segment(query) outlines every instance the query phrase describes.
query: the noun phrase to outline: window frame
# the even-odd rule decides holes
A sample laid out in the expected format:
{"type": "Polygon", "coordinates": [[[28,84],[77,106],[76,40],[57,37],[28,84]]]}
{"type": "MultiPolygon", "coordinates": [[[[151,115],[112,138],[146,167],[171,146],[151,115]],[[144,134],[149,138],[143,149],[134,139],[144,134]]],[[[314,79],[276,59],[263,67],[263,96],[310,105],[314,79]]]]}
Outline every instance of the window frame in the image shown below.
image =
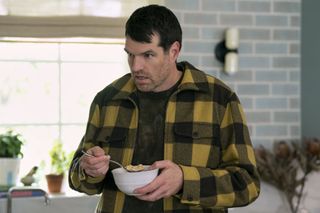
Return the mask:
{"type": "Polygon", "coordinates": [[[124,28],[127,18],[121,17],[114,18],[106,17],[80,16],[45,17],[16,16],[0,16],[0,37],[22,37],[45,38],[56,38],[79,37],[109,38],[124,38],[124,28]]]}

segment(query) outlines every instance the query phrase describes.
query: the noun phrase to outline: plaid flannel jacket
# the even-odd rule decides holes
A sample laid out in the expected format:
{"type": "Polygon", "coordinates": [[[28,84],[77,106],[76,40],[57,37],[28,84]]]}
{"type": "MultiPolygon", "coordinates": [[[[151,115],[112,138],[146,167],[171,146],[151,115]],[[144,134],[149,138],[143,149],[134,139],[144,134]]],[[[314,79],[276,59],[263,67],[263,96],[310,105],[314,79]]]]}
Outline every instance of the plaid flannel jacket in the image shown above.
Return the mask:
{"type": "MultiPolygon", "coordinates": [[[[183,67],[184,74],[178,89],[170,97],[167,105],[164,138],[164,158],[179,164],[182,169],[184,181],[183,188],[179,194],[164,199],[164,212],[226,212],[229,207],[243,206],[252,202],[258,197],[260,190],[260,184],[256,166],[255,157],[243,111],[237,96],[221,81],[196,69],[186,61],[178,64],[183,67]]],[[[116,188],[116,187],[109,171],[106,176],[93,178],[87,175],[79,168],[78,161],[81,149],[87,149],[97,145],[103,147],[106,153],[111,155],[113,159],[119,161],[124,165],[131,164],[137,132],[139,111],[137,105],[136,87],[129,73],[114,82],[97,94],[92,103],[86,132],[73,159],[69,174],[69,183],[71,188],[91,195],[102,193],[97,208],[97,213],[122,212],[123,204],[126,196],[116,188]]]]}

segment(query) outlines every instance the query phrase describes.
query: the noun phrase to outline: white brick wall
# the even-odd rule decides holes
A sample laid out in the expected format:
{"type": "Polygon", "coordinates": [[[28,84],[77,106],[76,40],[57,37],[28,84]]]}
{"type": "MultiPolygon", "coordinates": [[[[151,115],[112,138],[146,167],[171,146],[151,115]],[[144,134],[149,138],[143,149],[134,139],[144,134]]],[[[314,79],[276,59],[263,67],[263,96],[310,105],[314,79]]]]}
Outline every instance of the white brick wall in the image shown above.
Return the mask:
{"type": "Polygon", "coordinates": [[[188,60],[199,68],[223,80],[237,92],[244,106],[254,145],[262,144],[267,147],[271,147],[274,140],[294,138],[300,138],[300,132],[300,10],[301,4],[300,0],[263,0],[259,1],[247,0],[166,0],[165,4],[175,12],[182,25],[183,31],[183,42],[180,60],[188,60]],[[240,29],[239,72],[233,76],[227,76],[222,71],[222,64],[215,59],[214,52],[215,45],[223,39],[225,29],[231,26],[236,26],[240,29]]]}
{"type": "MultiPolygon", "coordinates": [[[[300,20],[301,0],[170,0],[165,0],[166,6],[173,10],[180,20],[184,33],[181,60],[188,60],[199,68],[223,80],[237,92],[244,107],[249,125],[254,146],[261,144],[270,148],[275,140],[283,139],[300,138],[300,71],[300,20]],[[215,59],[214,52],[215,45],[222,40],[225,29],[233,25],[240,29],[240,46],[239,50],[240,62],[239,72],[233,76],[227,76],[222,71],[222,64],[215,59]]],[[[281,207],[283,202],[277,190],[262,182],[262,192],[257,201],[247,207],[234,209],[229,212],[250,213],[272,212],[287,213],[281,207]]],[[[304,202],[310,213],[320,212],[319,197],[318,192],[320,188],[314,189],[319,173],[308,180],[306,190],[307,198],[304,202]]]]}

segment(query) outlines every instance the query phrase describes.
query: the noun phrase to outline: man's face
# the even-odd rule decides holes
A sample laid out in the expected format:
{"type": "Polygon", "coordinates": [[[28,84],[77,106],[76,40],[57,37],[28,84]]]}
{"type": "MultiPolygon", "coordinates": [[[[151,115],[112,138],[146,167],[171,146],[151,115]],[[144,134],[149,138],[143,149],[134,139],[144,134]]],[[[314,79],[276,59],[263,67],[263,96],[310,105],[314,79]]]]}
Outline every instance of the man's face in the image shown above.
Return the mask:
{"type": "Polygon", "coordinates": [[[171,47],[168,52],[164,52],[163,48],[159,46],[159,39],[158,35],[153,35],[151,43],[143,43],[132,40],[130,37],[127,37],[125,43],[125,50],[128,55],[128,61],[133,79],[137,87],[140,91],[147,92],[158,92],[163,91],[168,89],[172,86],[172,82],[176,80],[176,72],[175,74],[176,68],[175,61],[177,57],[171,49],[176,47],[171,47]]]}

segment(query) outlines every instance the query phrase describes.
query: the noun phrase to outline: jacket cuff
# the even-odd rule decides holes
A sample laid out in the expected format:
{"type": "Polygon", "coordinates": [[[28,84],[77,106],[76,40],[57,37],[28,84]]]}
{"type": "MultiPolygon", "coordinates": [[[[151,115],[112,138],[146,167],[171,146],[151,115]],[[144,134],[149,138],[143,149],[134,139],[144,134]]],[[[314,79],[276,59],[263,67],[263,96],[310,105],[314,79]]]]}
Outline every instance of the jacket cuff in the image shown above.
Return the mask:
{"type": "Polygon", "coordinates": [[[200,203],[200,175],[197,169],[198,168],[185,166],[180,165],[181,168],[183,172],[184,183],[183,186],[182,194],[178,195],[181,199],[181,203],[185,204],[194,205],[199,205],[200,203]]]}
{"type": "Polygon", "coordinates": [[[80,167],[79,170],[79,180],[82,181],[86,180],[88,183],[93,184],[101,182],[105,177],[104,175],[96,177],[93,177],[86,174],[83,168],[80,167]]]}

